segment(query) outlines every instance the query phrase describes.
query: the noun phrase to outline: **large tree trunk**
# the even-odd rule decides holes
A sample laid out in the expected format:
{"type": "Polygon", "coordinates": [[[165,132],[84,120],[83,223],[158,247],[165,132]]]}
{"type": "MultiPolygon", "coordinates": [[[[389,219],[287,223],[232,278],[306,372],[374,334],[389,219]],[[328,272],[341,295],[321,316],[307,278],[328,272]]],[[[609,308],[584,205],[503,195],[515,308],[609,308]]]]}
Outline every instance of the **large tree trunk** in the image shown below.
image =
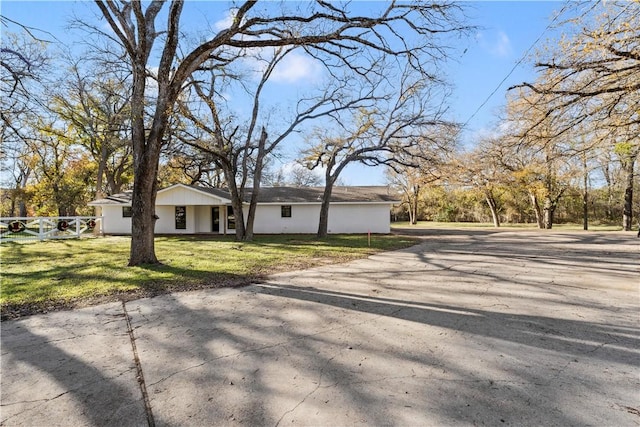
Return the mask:
{"type": "Polygon", "coordinates": [[[546,197],[544,203],[543,211],[544,215],[544,229],[552,229],[553,225],[555,209],[556,209],[556,205],[550,197],[546,197]]]}
{"type": "Polygon", "coordinates": [[[117,194],[121,192],[122,185],[118,183],[117,184],[113,175],[114,174],[106,173],[107,179],[107,184],[108,192],[111,194],[117,194]]]}
{"type": "MultiPolygon", "coordinates": [[[[21,172],[21,180],[19,184],[19,189],[18,194],[19,192],[18,211],[18,216],[23,217],[27,217],[28,214],[25,199],[24,189],[26,188],[31,171],[28,167],[21,172]]],[[[13,217],[13,210],[12,215],[13,217]]]]}
{"type": "Polygon", "coordinates": [[[613,180],[611,174],[609,162],[607,161],[602,169],[606,184],[607,203],[606,206],[606,213],[605,213],[607,220],[612,221],[615,219],[614,211],[613,207],[614,203],[614,189],[613,180]]]}
{"type": "Polygon", "coordinates": [[[536,217],[537,225],[539,229],[543,229],[544,227],[544,223],[540,206],[538,202],[537,196],[532,192],[529,193],[529,194],[533,209],[536,217]]]}
{"type": "Polygon", "coordinates": [[[154,235],[155,223],[158,218],[155,212],[155,204],[157,189],[157,172],[158,158],[147,157],[143,158],[136,166],[133,192],[132,199],[132,223],[131,236],[132,234],[129,263],[129,267],[144,264],[156,264],[159,262],[155,254],[155,244],[154,235]]]}
{"type": "Polygon", "coordinates": [[[637,152],[625,159],[622,163],[624,174],[624,179],[625,187],[622,224],[624,231],[632,231],[633,211],[633,198],[634,176],[635,157],[637,157],[637,152]]]}
{"type": "Polygon", "coordinates": [[[416,184],[413,188],[412,195],[410,199],[410,220],[412,225],[417,225],[418,206],[419,198],[420,187],[416,184]]]}
{"type": "Polygon", "coordinates": [[[252,193],[247,218],[244,240],[249,241],[253,240],[253,229],[258,198],[261,183],[262,173],[264,165],[264,158],[266,155],[265,148],[267,137],[266,129],[263,126],[259,143],[258,153],[254,168],[252,193]]]}
{"type": "Polygon", "coordinates": [[[405,187],[404,189],[404,193],[406,197],[407,202],[407,211],[410,225],[417,225],[417,199],[415,196],[415,188],[411,188],[405,187]]]}
{"type": "Polygon", "coordinates": [[[252,241],[254,234],[253,229],[258,196],[259,192],[259,184],[256,185],[254,181],[249,207],[245,229],[244,241],[252,241]]]}
{"type": "Polygon", "coordinates": [[[59,216],[66,216],[66,212],[62,202],[61,201],[61,196],[59,186],[55,181],[51,186],[51,192],[53,197],[52,197],[56,206],[57,214],[59,216]]]}
{"type": "Polygon", "coordinates": [[[557,208],[560,200],[566,188],[561,189],[555,197],[553,197],[549,194],[545,195],[544,210],[544,229],[552,229],[554,221],[554,215],[557,208]]]}
{"type": "Polygon", "coordinates": [[[632,227],[633,217],[632,207],[633,193],[633,188],[632,184],[627,184],[625,190],[624,198],[623,215],[622,225],[624,231],[631,231],[632,227]]]}
{"type": "Polygon", "coordinates": [[[240,241],[244,240],[246,235],[244,218],[243,207],[243,194],[241,194],[239,189],[235,180],[235,170],[231,169],[227,166],[222,168],[225,174],[229,188],[230,195],[235,218],[235,227],[236,240],[240,241]]]}
{"type": "Polygon", "coordinates": [[[589,176],[589,172],[587,167],[587,163],[586,154],[583,154],[583,230],[588,230],[588,204],[589,176]]]}
{"type": "Polygon", "coordinates": [[[408,209],[409,221],[411,225],[415,225],[417,222],[415,219],[414,214],[413,203],[411,199],[409,199],[408,202],[408,209]]]}
{"type": "Polygon", "coordinates": [[[18,203],[18,216],[23,217],[27,217],[28,213],[26,204],[22,198],[18,203]]]}
{"type": "Polygon", "coordinates": [[[236,191],[236,196],[232,196],[232,205],[235,218],[236,236],[236,240],[239,241],[245,240],[246,235],[244,217],[242,200],[240,195],[236,191]]]}
{"type": "Polygon", "coordinates": [[[104,178],[107,159],[107,149],[106,144],[104,140],[101,148],[101,152],[98,164],[97,176],[96,181],[96,192],[95,196],[97,200],[105,197],[103,180],[104,178]]]}
{"type": "Polygon", "coordinates": [[[329,212],[330,202],[334,181],[328,178],[324,190],[321,205],[319,223],[317,235],[318,238],[326,238],[328,234],[328,226],[329,212]]]}
{"type": "Polygon", "coordinates": [[[496,228],[500,227],[500,221],[499,216],[497,210],[497,203],[495,199],[491,193],[489,192],[488,191],[486,195],[485,195],[487,203],[490,209],[494,226],[496,228]]]}
{"type": "Polygon", "coordinates": [[[585,189],[583,195],[583,230],[588,230],[588,191],[589,190],[585,189]]]}
{"type": "MultiPolygon", "coordinates": [[[[166,122],[162,123],[162,113],[155,117],[148,135],[145,129],[144,115],[145,101],[144,103],[146,76],[144,62],[134,63],[135,70],[134,75],[131,106],[132,114],[132,138],[134,157],[134,182],[132,198],[132,219],[131,242],[129,266],[135,266],[143,264],[155,264],[159,263],[155,253],[154,232],[156,219],[155,206],[157,187],[157,175],[159,163],[160,150],[166,122]]],[[[159,82],[158,110],[165,99],[166,86],[160,86],[159,82]]]]}

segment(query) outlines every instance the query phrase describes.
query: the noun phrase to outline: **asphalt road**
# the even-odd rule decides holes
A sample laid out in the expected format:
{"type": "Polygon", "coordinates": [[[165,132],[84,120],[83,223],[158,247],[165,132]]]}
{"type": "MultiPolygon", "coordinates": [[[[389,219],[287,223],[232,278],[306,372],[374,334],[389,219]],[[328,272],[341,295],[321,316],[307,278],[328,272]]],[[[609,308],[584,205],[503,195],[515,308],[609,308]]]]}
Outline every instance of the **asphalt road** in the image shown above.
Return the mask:
{"type": "Polygon", "coordinates": [[[363,260],[273,276],[268,282],[241,288],[194,291],[1,322],[1,425],[93,426],[308,425],[485,425],[640,426],[640,241],[634,233],[596,232],[440,230],[426,231],[422,244],[405,250],[380,254],[363,260]]]}

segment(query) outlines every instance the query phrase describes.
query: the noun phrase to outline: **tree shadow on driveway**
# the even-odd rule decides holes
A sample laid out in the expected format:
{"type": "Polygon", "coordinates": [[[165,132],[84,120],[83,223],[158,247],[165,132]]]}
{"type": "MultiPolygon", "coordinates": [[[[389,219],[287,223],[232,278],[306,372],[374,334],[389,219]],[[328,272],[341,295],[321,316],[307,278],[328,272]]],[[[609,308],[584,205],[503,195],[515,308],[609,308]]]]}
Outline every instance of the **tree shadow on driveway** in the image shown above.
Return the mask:
{"type": "Polygon", "coordinates": [[[124,315],[115,303],[105,313],[105,308],[81,310],[73,312],[60,312],[13,321],[2,322],[2,414],[0,425],[74,425],[121,426],[124,419],[131,425],[147,425],[144,402],[136,378],[136,371],[126,330],[124,315]]]}
{"type": "Polygon", "coordinates": [[[197,292],[190,295],[177,294],[129,303],[154,412],[169,424],[298,425],[449,425],[453,424],[504,425],[632,425],[638,419],[626,409],[636,406],[639,328],[597,322],[508,313],[447,304],[427,303],[271,282],[217,293],[197,292]]]}
{"type": "Polygon", "coordinates": [[[572,356],[595,358],[608,362],[624,364],[634,367],[640,367],[640,327],[628,327],[540,316],[496,312],[465,307],[424,303],[360,295],[306,287],[298,287],[273,283],[258,286],[259,293],[329,305],[340,308],[400,319],[453,330],[476,336],[484,336],[512,342],[520,345],[559,352],[572,356]]]}
{"type": "MultiPolygon", "coordinates": [[[[589,422],[596,424],[613,422],[612,413],[620,411],[614,423],[625,425],[637,423],[639,388],[638,374],[640,365],[640,327],[522,314],[506,313],[462,306],[425,303],[272,283],[256,286],[261,294],[334,307],[351,312],[366,313],[373,324],[386,325],[393,319],[405,321],[406,332],[399,328],[389,336],[401,343],[405,340],[419,340],[419,333],[425,333],[423,352],[394,353],[395,361],[388,366],[391,373],[410,358],[417,363],[442,370],[443,378],[439,381],[429,375],[424,380],[423,396],[433,396],[434,392],[447,397],[442,399],[427,398],[421,403],[447,422],[495,423],[499,421],[525,425],[574,425],[589,422]],[[437,358],[432,353],[441,351],[437,358]]],[[[372,355],[381,350],[372,339],[368,347],[372,355]]]]}

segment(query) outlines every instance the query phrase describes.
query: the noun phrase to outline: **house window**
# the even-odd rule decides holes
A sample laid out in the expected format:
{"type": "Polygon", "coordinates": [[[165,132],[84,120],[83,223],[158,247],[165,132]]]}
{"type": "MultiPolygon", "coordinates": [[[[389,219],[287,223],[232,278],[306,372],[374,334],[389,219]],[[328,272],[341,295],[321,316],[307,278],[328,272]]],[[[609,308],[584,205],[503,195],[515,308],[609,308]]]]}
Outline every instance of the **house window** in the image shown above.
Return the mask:
{"type": "Polygon", "coordinates": [[[186,229],[186,206],[176,206],[175,209],[175,229],[186,229]]]}
{"type": "Polygon", "coordinates": [[[132,207],[130,206],[123,206],[122,209],[122,217],[125,218],[131,218],[132,216],[132,207]]]}
{"type": "Polygon", "coordinates": [[[290,205],[282,205],[281,208],[281,217],[284,218],[291,218],[292,216],[292,206],[290,205]]]}
{"type": "Polygon", "coordinates": [[[236,226],[236,221],[234,212],[232,206],[227,206],[227,229],[230,230],[235,230],[236,226]]]}

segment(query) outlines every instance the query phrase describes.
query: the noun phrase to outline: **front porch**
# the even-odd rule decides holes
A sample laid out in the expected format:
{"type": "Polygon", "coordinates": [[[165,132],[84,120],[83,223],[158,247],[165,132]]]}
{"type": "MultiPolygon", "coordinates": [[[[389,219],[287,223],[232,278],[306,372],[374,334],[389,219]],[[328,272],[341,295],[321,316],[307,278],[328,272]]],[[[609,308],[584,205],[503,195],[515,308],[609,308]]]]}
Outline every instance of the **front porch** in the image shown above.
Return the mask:
{"type": "Polygon", "coordinates": [[[235,233],[235,224],[236,218],[230,205],[176,205],[172,206],[157,206],[156,210],[156,214],[159,218],[156,223],[156,233],[167,234],[219,234],[223,235],[235,233]]]}

